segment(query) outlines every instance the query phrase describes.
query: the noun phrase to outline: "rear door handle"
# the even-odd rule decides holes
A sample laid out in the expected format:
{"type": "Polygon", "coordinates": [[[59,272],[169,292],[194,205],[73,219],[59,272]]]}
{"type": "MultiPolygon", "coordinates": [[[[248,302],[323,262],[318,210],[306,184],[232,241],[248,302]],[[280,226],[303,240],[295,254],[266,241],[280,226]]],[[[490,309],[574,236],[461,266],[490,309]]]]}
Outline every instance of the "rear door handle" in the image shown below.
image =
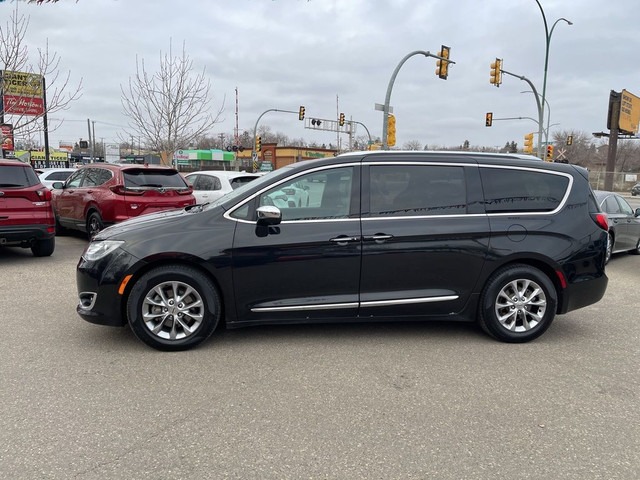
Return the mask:
{"type": "Polygon", "coordinates": [[[371,240],[376,242],[377,243],[384,243],[385,241],[393,238],[393,235],[385,234],[380,233],[382,234],[376,234],[372,236],[365,236],[364,239],[366,241],[371,240]]]}

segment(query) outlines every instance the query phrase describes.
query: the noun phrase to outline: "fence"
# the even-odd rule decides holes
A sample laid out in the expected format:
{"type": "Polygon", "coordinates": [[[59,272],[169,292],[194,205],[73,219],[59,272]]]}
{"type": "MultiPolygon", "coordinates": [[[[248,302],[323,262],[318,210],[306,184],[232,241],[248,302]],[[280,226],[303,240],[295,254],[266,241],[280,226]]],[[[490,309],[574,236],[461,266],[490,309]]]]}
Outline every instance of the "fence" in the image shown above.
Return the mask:
{"type": "Polygon", "coordinates": [[[629,194],[633,186],[640,181],[640,173],[620,172],[615,172],[595,171],[591,170],[589,173],[589,183],[594,190],[605,190],[605,181],[608,173],[613,174],[613,186],[612,190],[617,192],[629,194]]]}

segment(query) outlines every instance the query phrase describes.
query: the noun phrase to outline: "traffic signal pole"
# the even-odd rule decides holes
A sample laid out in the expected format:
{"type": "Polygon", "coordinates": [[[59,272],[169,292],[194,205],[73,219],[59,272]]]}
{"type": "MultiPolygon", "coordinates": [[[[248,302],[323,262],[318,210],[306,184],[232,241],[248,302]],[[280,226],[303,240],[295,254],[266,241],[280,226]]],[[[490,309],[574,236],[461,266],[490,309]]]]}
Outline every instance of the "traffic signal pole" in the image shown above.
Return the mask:
{"type": "Polygon", "coordinates": [[[512,76],[528,83],[532,90],[534,94],[535,99],[538,112],[538,138],[537,142],[538,156],[544,160],[545,152],[542,152],[541,146],[542,136],[544,130],[543,121],[543,111],[541,103],[540,97],[535,87],[532,82],[528,79],[526,77],[509,72],[501,68],[500,71],[505,74],[512,76]]]}
{"type": "Polygon", "coordinates": [[[257,134],[257,127],[260,120],[266,113],[271,112],[294,113],[292,114],[300,113],[298,112],[285,110],[275,109],[269,109],[265,111],[258,117],[254,126],[253,140],[252,145],[251,168],[252,172],[254,169],[254,164],[257,160],[255,141],[257,134]]]}
{"type": "Polygon", "coordinates": [[[408,54],[401,60],[394,70],[390,79],[386,93],[383,111],[382,143],[382,150],[389,150],[388,139],[388,128],[389,110],[391,93],[395,80],[400,69],[407,60],[413,56],[418,55],[423,55],[426,57],[430,57],[445,61],[449,64],[456,64],[448,58],[432,54],[427,51],[415,51],[408,54]]]}

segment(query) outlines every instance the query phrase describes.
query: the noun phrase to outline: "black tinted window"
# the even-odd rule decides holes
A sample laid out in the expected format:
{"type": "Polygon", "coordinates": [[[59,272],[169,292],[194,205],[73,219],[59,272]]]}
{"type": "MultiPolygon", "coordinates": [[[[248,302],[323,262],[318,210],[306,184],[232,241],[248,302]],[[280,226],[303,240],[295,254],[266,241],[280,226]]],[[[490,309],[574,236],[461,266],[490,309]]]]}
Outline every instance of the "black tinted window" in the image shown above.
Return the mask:
{"type": "Polygon", "coordinates": [[[541,212],[552,211],[558,207],[567,190],[569,179],[563,176],[538,171],[500,168],[480,168],[485,200],[485,209],[487,213],[530,212],[541,212]]]}
{"type": "Polygon", "coordinates": [[[133,169],[124,170],[124,185],[129,188],[144,187],[165,187],[183,188],[187,186],[187,185],[182,176],[176,171],[169,170],[133,169]]]}
{"type": "Polygon", "coordinates": [[[0,168],[0,187],[26,187],[35,185],[39,183],[39,178],[31,166],[25,167],[21,165],[2,165],[0,168]]]}
{"type": "Polygon", "coordinates": [[[466,185],[463,167],[426,165],[383,165],[370,167],[370,215],[380,215],[419,216],[424,215],[465,214],[467,209],[466,194],[466,185]]]}
{"type": "Polygon", "coordinates": [[[248,177],[237,177],[233,179],[232,179],[230,183],[232,188],[235,189],[252,181],[256,179],[256,177],[250,177],[252,176],[248,177]]]}
{"type": "Polygon", "coordinates": [[[46,177],[46,180],[51,181],[63,181],[67,179],[73,172],[67,172],[61,171],[59,172],[53,172],[46,177]]]}

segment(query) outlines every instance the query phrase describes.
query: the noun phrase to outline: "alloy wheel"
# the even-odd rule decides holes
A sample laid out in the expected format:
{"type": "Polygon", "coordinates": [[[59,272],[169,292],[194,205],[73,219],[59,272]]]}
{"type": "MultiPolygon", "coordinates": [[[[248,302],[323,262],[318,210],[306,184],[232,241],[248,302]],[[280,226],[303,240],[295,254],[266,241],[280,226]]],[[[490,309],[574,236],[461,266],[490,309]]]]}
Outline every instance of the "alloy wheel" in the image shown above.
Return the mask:
{"type": "Polygon", "coordinates": [[[518,279],[508,282],[499,292],[496,298],[495,305],[495,313],[498,320],[503,327],[512,332],[523,332],[528,331],[536,327],[543,319],[547,306],[547,300],[543,289],[534,281],[527,279],[518,279]]]}

